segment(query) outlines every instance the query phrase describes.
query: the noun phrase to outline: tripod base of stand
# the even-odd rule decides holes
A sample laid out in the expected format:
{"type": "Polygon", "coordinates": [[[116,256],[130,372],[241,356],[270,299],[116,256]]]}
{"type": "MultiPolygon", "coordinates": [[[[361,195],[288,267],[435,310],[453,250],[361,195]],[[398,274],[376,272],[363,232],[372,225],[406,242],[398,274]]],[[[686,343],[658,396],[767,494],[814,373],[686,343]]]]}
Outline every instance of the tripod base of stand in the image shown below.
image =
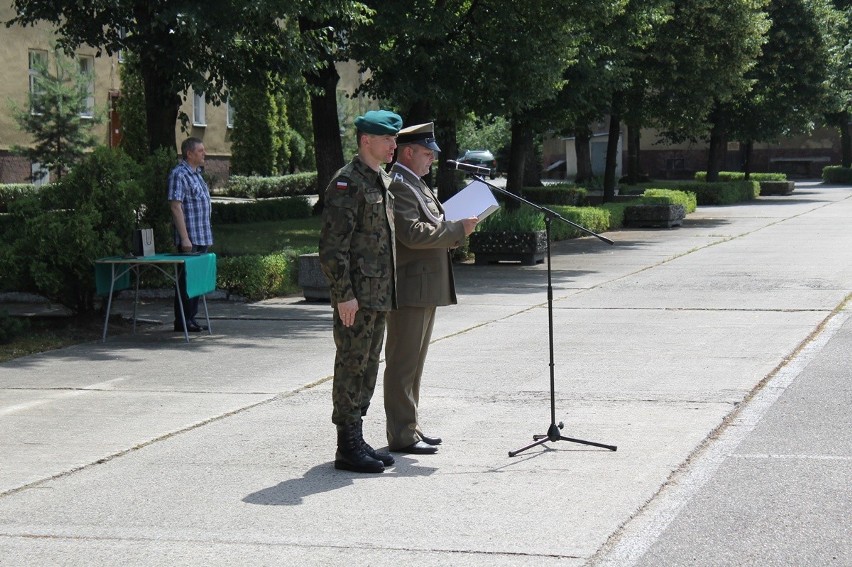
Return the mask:
{"type": "Polygon", "coordinates": [[[534,443],[521,448],[515,451],[508,451],[509,458],[531,448],[542,444],[548,442],[564,441],[603,448],[613,451],[617,451],[617,446],[604,444],[590,441],[566,437],[561,435],[561,430],[565,425],[561,422],[557,424],[553,423],[549,426],[547,435],[533,435],[534,443]]]}

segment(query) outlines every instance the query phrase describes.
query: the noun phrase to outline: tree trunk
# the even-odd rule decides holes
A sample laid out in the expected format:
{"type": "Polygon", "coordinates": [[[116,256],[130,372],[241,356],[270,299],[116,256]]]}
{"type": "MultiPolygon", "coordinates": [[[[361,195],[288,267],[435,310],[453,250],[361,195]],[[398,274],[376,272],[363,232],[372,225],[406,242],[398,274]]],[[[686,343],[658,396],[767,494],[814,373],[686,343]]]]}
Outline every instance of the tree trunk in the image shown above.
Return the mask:
{"type": "MultiPolygon", "coordinates": [[[[149,152],[153,154],[158,148],[165,148],[173,152],[177,151],[175,128],[181,104],[181,95],[175,90],[171,90],[169,86],[178,84],[174,77],[164,74],[164,67],[157,58],[157,53],[141,49],[139,55],[139,69],[142,81],[145,103],[146,124],[148,137],[149,152]]],[[[157,43],[170,53],[180,53],[180,46],[173,46],[174,40],[167,30],[163,33],[161,24],[153,12],[154,8],[148,2],[135,2],[134,13],[138,28],[157,36],[157,43]]]]}
{"type": "Polygon", "coordinates": [[[753,140],[748,140],[742,143],[742,170],[744,173],[744,178],[749,181],[752,167],[753,147],[753,140]]]}
{"type": "Polygon", "coordinates": [[[850,116],[848,112],[844,112],[840,121],[839,127],[841,142],[841,163],[842,167],[848,168],[852,167],[852,127],[850,127],[850,116]]]}
{"type": "Polygon", "coordinates": [[[323,210],[325,189],[338,169],[345,164],[337,108],[337,97],[336,88],[339,80],[339,76],[333,63],[329,61],[326,67],[313,73],[305,73],[305,78],[310,87],[310,96],[315,155],[317,170],[317,189],[319,197],[318,201],[314,208],[314,214],[318,214],[323,210]]]}
{"type": "MultiPolygon", "coordinates": [[[[511,143],[509,159],[509,165],[507,177],[506,190],[514,194],[520,195],[520,191],[523,185],[525,165],[526,148],[525,145],[528,138],[527,133],[527,126],[522,121],[513,116],[511,127],[511,143]]],[[[506,204],[508,209],[516,209],[520,206],[518,202],[513,199],[506,204]]]]}
{"type": "Polygon", "coordinates": [[[709,182],[715,182],[719,180],[719,173],[722,169],[727,149],[725,118],[717,103],[711,115],[711,120],[712,126],[710,134],[710,140],[706,180],[709,182]]]}
{"type": "Polygon", "coordinates": [[[457,121],[454,119],[447,120],[443,119],[438,119],[435,124],[437,142],[442,151],[438,155],[438,166],[436,178],[436,183],[439,200],[445,201],[457,193],[456,182],[456,171],[445,166],[447,160],[456,158],[459,155],[457,137],[457,121]]]}
{"type": "Polygon", "coordinates": [[[610,117],[608,136],[602,202],[609,202],[613,200],[615,195],[615,188],[617,183],[616,174],[616,169],[618,158],[618,144],[620,136],[621,126],[621,119],[619,113],[613,113],[610,117]]]}
{"type": "Polygon", "coordinates": [[[575,179],[575,183],[587,183],[593,179],[593,174],[591,160],[590,144],[592,132],[586,124],[575,126],[575,151],[577,166],[577,173],[575,179]]]}
{"type": "Polygon", "coordinates": [[[643,172],[641,171],[640,158],[641,125],[628,122],[627,125],[628,150],[627,167],[627,183],[632,185],[638,183],[643,172]]]}
{"type": "Polygon", "coordinates": [[[536,151],[535,137],[531,129],[526,129],[525,134],[524,147],[525,151],[524,164],[523,187],[539,187],[543,186],[541,178],[541,161],[536,151]]]}

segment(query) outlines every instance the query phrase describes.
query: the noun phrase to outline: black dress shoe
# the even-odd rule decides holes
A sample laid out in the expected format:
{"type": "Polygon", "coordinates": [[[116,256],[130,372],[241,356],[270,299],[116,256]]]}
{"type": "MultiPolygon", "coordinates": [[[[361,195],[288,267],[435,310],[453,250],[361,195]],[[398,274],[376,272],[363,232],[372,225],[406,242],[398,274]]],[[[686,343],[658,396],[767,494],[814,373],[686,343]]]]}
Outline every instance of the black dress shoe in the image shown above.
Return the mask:
{"type": "Polygon", "coordinates": [[[420,436],[422,441],[430,445],[439,445],[442,443],[442,439],[438,437],[429,437],[421,433],[420,436]]]}
{"type": "Polygon", "coordinates": [[[196,322],[198,321],[192,320],[190,324],[191,325],[197,326],[202,331],[207,331],[210,329],[207,325],[196,322]]]}
{"type": "Polygon", "coordinates": [[[410,445],[399,449],[392,449],[391,452],[414,454],[433,454],[437,452],[437,447],[427,444],[422,441],[418,441],[410,445]]]}
{"type": "MultiPolygon", "coordinates": [[[[202,332],[202,327],[189,321],[187,325],[186,330],[193,333],[202,332]]],[[[174,323],[174,332],[184,332],[184,327],[179,323],[174,323]]]]}

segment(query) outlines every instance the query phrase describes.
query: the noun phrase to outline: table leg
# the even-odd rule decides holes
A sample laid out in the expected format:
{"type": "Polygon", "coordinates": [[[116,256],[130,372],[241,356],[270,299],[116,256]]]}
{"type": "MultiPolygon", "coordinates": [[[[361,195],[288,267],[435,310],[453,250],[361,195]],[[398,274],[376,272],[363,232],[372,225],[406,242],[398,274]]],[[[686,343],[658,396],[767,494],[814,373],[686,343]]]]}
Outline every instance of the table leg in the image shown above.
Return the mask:
{"type": "Polygon", "coordinates": [[[206,300],[206,295],[202,295],[202,300],[204,305],[206,324],[207,322],[208,334],[212,335],[212,327],[210,326],[210,322],[208,308],[206,300]]]}
{"type": "Polygon", "coordinates": [[[185,319],[185,314],[182,299],[182,294],[180,293],[179,280],[178,266],[177,262],[174,266],[174,275],[175,287],[176,295],[178,299],[183,330],[185,337],[186,342],[189,343],[189,336],[187,328],[187,323],[185,319]]]}
{"type": "Polygon", "coordinates": [[[115,264],[111,264],[111,281],[107,304],[104,326],[102,338],[102,342],[106,341],[107,332],[113,294],[115,279],[115,264]]]}

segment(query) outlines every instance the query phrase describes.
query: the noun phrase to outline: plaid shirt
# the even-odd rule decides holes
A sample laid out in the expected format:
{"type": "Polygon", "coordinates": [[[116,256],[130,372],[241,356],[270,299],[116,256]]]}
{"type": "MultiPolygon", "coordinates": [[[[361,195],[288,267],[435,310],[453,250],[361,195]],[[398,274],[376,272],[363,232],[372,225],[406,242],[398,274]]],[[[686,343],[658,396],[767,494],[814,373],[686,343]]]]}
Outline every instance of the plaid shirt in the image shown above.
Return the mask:
{"type": "MultiPolygon", "coordinates": [[[[211,221],[211,202],[208,188],[199,171],[194,171],[183,159],[170,173],[168,197],[169,201],[181,201],[188,235],[193,245],[208,246],[213,244],[211,221]]],[[[180,238],[175,229],[175,245],[180,246],[180,238]]]]}

